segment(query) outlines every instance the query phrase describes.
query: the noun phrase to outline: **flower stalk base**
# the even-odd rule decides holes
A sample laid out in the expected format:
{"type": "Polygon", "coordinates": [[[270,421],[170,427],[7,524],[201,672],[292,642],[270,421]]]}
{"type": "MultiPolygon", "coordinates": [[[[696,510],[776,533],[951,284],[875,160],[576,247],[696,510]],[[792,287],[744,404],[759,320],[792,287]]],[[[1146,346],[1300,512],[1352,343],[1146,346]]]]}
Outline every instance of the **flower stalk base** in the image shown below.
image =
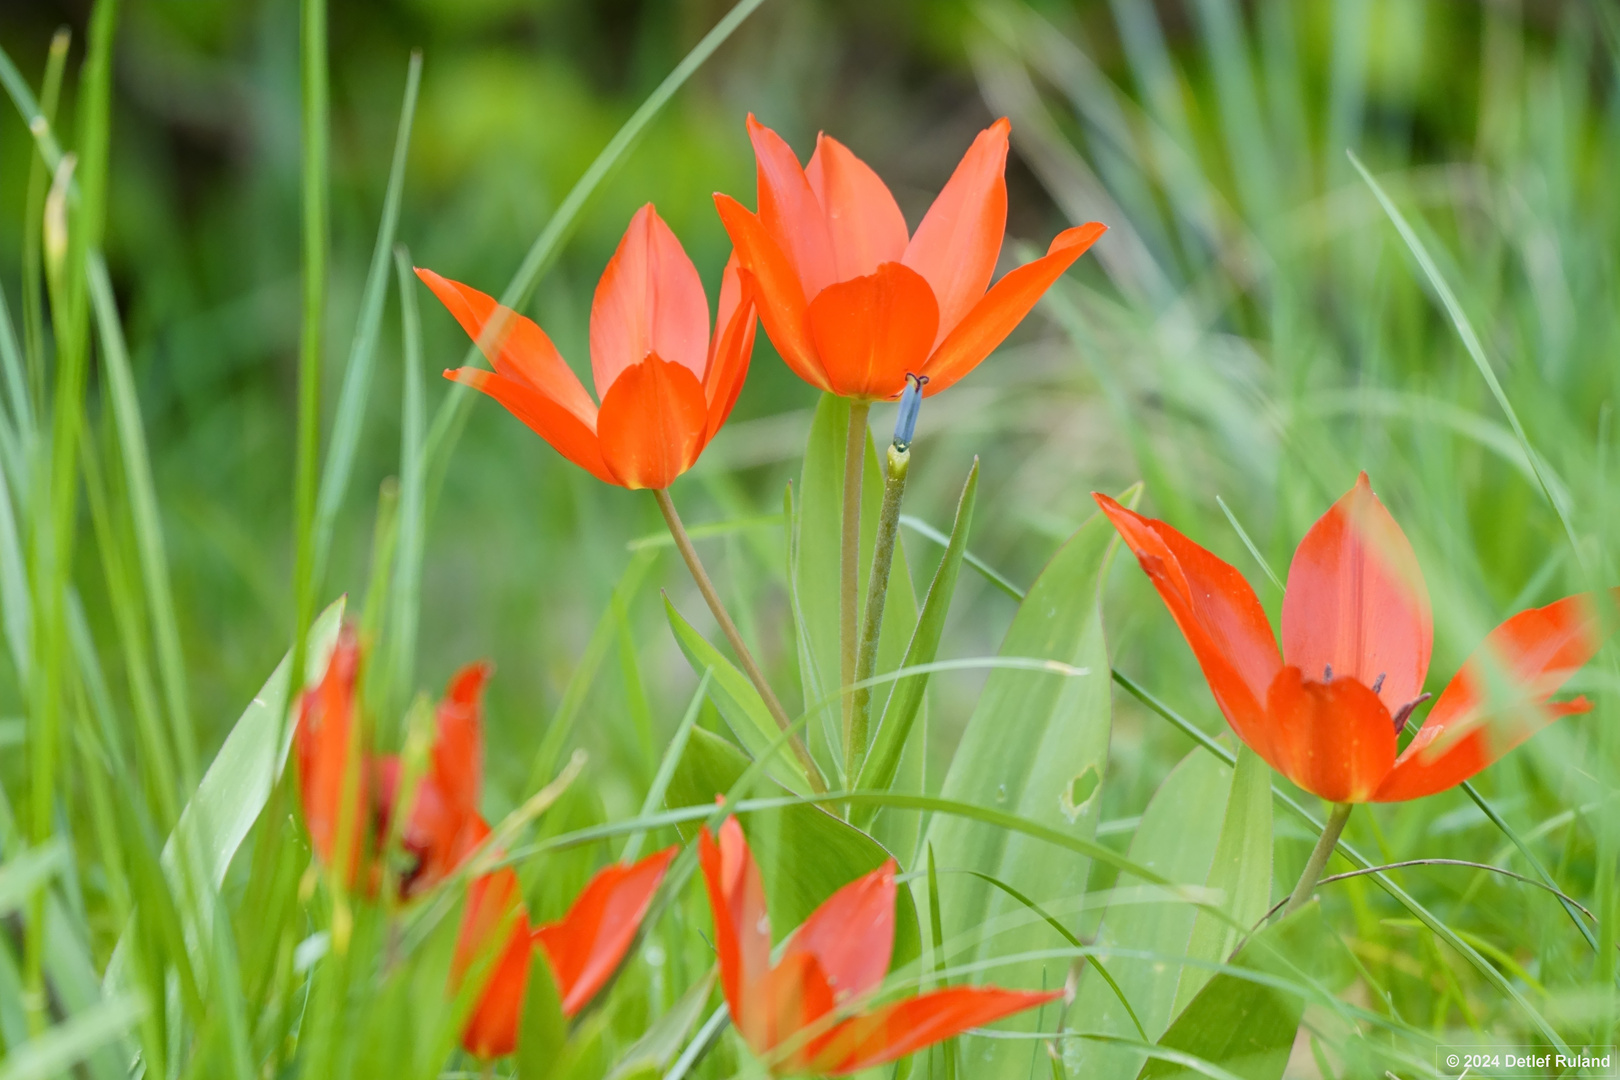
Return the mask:
{"type": "Polygon", "coordinates": [[[858,566],[861,528],[860,524],[869,403],[865,401],[852,401],[845,449],[841,525],[840,585],[840,673],[843,739],[846,761],[853,761],[854,698],[849,688],[856,681],[857,641],[858,566]]]}
{"type": "MultiPolygon", "coordinates": [[[[676,545],[694,580],[746,673],[778,725],[785,733],[791,729],[790,719],[738,631],[701,562],[666,488],[652,490],[676,545]]],[[[824,793],[827,787],[817,765],[800,737],[793,733],[789,738],[790,746],[803,768],[814,791],[824,793]]]]}
{"type": "Polygon", "coordinates": [[[1353,807],[1351,803],[1335,804],[1332,812],[1283,913],[1284,918],[1298,910],[1309,900],[1340,837],[1353,807]]]}

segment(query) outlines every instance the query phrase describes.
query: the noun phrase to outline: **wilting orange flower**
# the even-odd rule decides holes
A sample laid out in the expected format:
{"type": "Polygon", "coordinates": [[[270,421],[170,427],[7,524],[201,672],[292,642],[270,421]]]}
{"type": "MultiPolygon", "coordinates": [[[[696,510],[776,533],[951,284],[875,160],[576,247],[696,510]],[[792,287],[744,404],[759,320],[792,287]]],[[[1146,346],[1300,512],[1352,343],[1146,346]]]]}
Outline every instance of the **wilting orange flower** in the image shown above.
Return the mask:
{"type": "Polygon", "coordinates": [[[715,194],[716,203],[741,265],[753,275],[765,330],[789,366],[804,380],[831,393],[858,399],[890,399],[902,393],[908,373],[927,377],[924,394],[936,394],[971,372],[1017,325],[1051,285],[1107,228],[1094,222],[1060,232],[1044,257],[1012,270],[990,288],[1002,242],[1008,206],[1004,173],[1010,124],[1002,118],[978,136],[912,236],[891,193],[874,171],[836,140],[821,134],[807,168],[802,168],[789,145],[750,115],[747,122],[758,165],[758,213],[751,213],[730,196],[715,194]]]}
{"type": "Polygon", "coordinates": [[[1397,757],[1397,741],[1415,708],[1429,697],[1422,690],[1429,664],[1433,629],[1429,595],[1411,546],[1361,474],[1355,486],[1310,529],[1292,558],[1282,609],[1282,653],[1253,590],[1238,571],[1161,521],[1142,517],[1102,494],[1093,495],[1148,574],[1197,657],[1214,697],[1237,736],[1298,786],[1336,803],[1401,801],[1433,794],[1467,780],[1559,716],[1590,710],[1587,699],[1548,700],[1601,646],[1602,627],[1594,598],[1581,594],[1516,614],[1494,629],[1446,687],[1414,738],[1397,757]],[[1517,694],[1506,703],[1488,693],[1490,672],[1517,694]]]}
{"type": "MultiPolygon", "coordinates": [[[[329,864],[338,856],[340,823],[346,822],[347,885],[375,894],[382,869],[376,858],[387,833],[397,793],[399,761],[396,755],[366,755],[356,727],[356,689],[362,655],[353,627],[343,627],[320,685],[302,696],[295,746],[305,820],[316,855],[329,864]],[[353,802],[345,812],[343,797],[347,783],[352,783],[353,802]],[[353,779],[348,776],[352,753],[362,754],[353,779]]],[[[429,769],[419,785],[402,834],[402,845],[413,861],[400,880],[401,896],[409,896],[443,879],[472,847],[468,837],[475,828],[481,773],[480,698],[490,667],[480,662],[463,668],[453,679],[436,713],[436,730],[429,769]]]]}
{"type": "Polygon", "coordinates": [[[484,987],[463,1032],[463,1047],[480,1058],[502,1057],[515,1051],[533,950],[542,949],[557,984],[563,1015],[573,1017],[604,987],[626,954],[677,849],[672,847],[630,865],[615,864],[599,871],[560,921],[530,928],[516,873],[506,867],[473,881],[452,964],[452,986],[459,986],[475,963],[487,964],[484,987]],[[505,935],[498,957],[490,954],[505,935]]]}
{"type": "Polygon", "coordinates": [[[636,213],[596,288],[590,319],[590,352],[599,408],[540,327],[481,292],[419,267],[416,272],[481,347],[495,371],[462,367],[444,374],[493,397],[568,459],[604,481],[628,488],[665,488],[693,464],[727,418],[744,383],[754,340],[754,308],[748,275],[728,264],[721,285],[715,331],[711,339],[708,303],[698,274],[676,237],[649,203],[636,213]],[[499,311],[505,320],[492,343],[480,340],[485,327],[499,311]]]}
{"type": "Polygon", "coordinates": [[[737,820],[729,817],[721,827],[718,845],[705,826],[699,837],[700,855],[713,917],[722,985],[734,1025],[749,1047],[768,1062],[774,1075],[844,1075],[892,1061],[965,1031],[1056,999],[1061,993],[1024,993],[990,987],[944,989],[872,1007],[862,1000],[880,987],[890,963],[894,941],[895,865],[892,861],[838,890],[804,922],[773,966],[771,934],[761,876],[737,820]]]}

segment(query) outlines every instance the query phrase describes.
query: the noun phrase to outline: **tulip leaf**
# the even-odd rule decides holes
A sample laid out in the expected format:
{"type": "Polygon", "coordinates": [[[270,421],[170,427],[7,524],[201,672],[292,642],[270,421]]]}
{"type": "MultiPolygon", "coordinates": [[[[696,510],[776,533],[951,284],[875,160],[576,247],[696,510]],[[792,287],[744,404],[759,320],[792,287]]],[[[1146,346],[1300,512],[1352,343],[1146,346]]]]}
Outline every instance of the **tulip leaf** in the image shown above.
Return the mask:
{"type": "MultiPolygon", "coordinates": [[[[1089,843],[1095,834],[1110,728],[1109,660],[1101,622],[1100,587],[1115,540],[1113,527],[1098,513],[1059,549],[1023,600],[1001,647],[1000,656],[1058,661],[1065,669],[1008,668],[992,670],[944,781],[941,798],[979,806],[993,807],[1089,843]]],[[[968,870],[994,877],[1077,929],[1075,898],[1084,894],[1092,860],[1082,857],[1055,857],[1050,848],[1028,836],[953,815],[936,815],[927,834],[941,870],[968,870]]],[[[1006,894],[971,874],[946,874],[941,877],[940,902],[947,958],[954,964],[1055,947],[1053,931],[1006,894]]],[[[996,982],[1025,990],[1062,985],[1069,971],[1066,958],[996,966],[996,982]]],[[[1020,1041],[985,1041],[974,1076],[1028,1076],[1028,1047],[1020,1041]]],[[[1029,1031],[1034,1016],[1012,1021],[1013,1028],[1029,1031]]]]}
{"type": "Polygon", "coordinates": [[[518,1075],[522,1077],[544,1077],[561,1055],[568,1038],[568,1024],[562,1010],[561,997],[551,965],[543,949],[536,949],[531,960],[526,992],[523,1001],[517,1045],[518,1075]]]}
{"type": "MultiPolygon", "coordinates": [[[[806,803],[741,814],[741,822],[762,874],[773,932],[778,940],[800,924],[838,888],[882,865],[891,855],[878,841],[819,807],[806,803]]],[[[739,748],[702,728],[692,730],[685,753],[669,787],[666,802],[669,807],[712,806],[716,796],[728,793],[751,763],[739,748]]],[[[899,970],[917,958],[920,944],[918,917],[909,889],[898,889],[892,970],[899,970]]],[[[767,798],[786,794],[767,779],[757,783],[752,795],[767,798]]]]}
{"type": "MultiPolygon", "coordinates": [[[[1233,966],[1257,972],[1266,982],[1231,971],[1216,972],[1159,1040],[1159,1047],[1180,1052],[1246,1080],[1278,1080],[1283,1075],[1303,1014],[1308,994],[1331,995],[1320,983],[1343,955],[1337,939],[1322,920],[1320,903],[1314,903],[1253,936],[1233,960],[1233,966]]],[[[1137,1080],[1186,1080],[1209,1073],[1167,1058],[1153,1058],[1142,1067],[1137,1080]]]]}
{"type": "Polygon", "coordinates": [[[808,778],[790,748],[784,743],[772,749],[779,740],[781,730],[750,680],[701,634],[686,621],[666,596],[665,606],[668,619],[682,652],[699,676],[712,671],[709,687],[712,698],[733,734],[756,760],[762,755],[771,754],[765,766],[773,778],[799,795],[809,791],[808,778]]]}
{"type": "MultiPolygon", "coordinates": [[[[1223,920],[1213,911],[1202,909],[1196,915],[1186,956],[1193,961],[1224,962],[1240,942],[1240,927],[1254,926],[1265,914],[1271,902],[1272,874],[1272,842],[1271,769],[1252,749],[1240,745],[1220,833],[1207,883],[1227,919],[1223,920]]],[[[1178,1015],[1210,978],[1211,970],[1190,964],[1183,967],[1172,1013],[1178,1015]]]]}
{"type": "MultiPolygon", "coordinates": [[[[790,584],[797,629],[801,679],[806,709],[819,707],[820,715],[810,721],[813,748],[830,752],[826,760],[843,761],[841,732],[839,606],[844,455],[850,422],[850,402],[826,393],[819,402],[810,430],[801,481],[793,508],[790,542],[790,584]]],[[[900,667],[917,614],[917,605],[901,541],[898,537],[875,670],[881,675],[900,667]]],[[[861,531],[857,596],[864,602],[883,496],[883,475],[869,434],[862,490],[861,531]]],[[[884,714],[892,683],[873,686],[871,708],[874,718],[884,714]]]]}
{"type": "MultiPolygon", "coordinates": [[[[1091,970],[1082,975],[1073,1014],[1087,1017],[1087,1029],[1135,1041],[1144,1027],[1150,1039],[1159,1037],[1169,1026],[1183,967],[1156,958],[1186,956],[1198,910],[1184,899],[1124,872],[1116,882],[1097,937],[1097,945],[1122,953],[1108,963],[1119,993],[1091,970]],[[1119,992],[1133,1004],[1134,1020],[1120,1004],[1119,992]]],[[[1196,749],[1182,759],[1159,786],[1145,810],[1127,851],[1129,861],[1150,868],[1166,880],[1184,885],[1202,885],[1209,879],[1213,854],[1219,838],[1233,770],[1212,754],[1196,749]]],[[[1122,1042],[1082,1041],[1070,1045],[1068,1067],[1074,1075],[1131,1076],[1147,1057],[1141,1049],[1122,1042]]]]}
{"type": "MultiPolygon", "coordinates": [[[[907,668],[935,661],[966,546],[975,503],[979,466],[976,458],[959,497],[955,520],[945,552],[935,573],[902,665],[907,668]]],[[[873,744],[854,789],[888,790],[895,778],[914,723],[923,704],[928,678],[926,674],[903,677],[895,685],[876,731],[873,744]]],[[[853,820],[859,824],[868,825],[877,812],[875,807],[857,809],[853,820]]]]}
{"type": "MultiPolygon", "coordinates": [[[[178,896],[190,895],[192,888],[218,889],[234,856],[262,810],[286,760],[294,725],[287,713],[290,653],[280,662],[233,727],[182,812],[174,830],[162,848],[162,864],[170,886],[178,896]],[[187,874],[178,862],[183,850],[192,861],[193,874],[187,874]]],[[[342,621],[346,598],[339,598],[316,619],[309,632],[303,686],[317,682],[324,673],[342,621]]],[[[128,934],[127,927],[108,965],[104,982],[109,989],[119,984],[128,934]]],[[[201,926],[188,929],[188,935],[207,935],[208,904],[198,904],[195,909],[201,926]]]]}

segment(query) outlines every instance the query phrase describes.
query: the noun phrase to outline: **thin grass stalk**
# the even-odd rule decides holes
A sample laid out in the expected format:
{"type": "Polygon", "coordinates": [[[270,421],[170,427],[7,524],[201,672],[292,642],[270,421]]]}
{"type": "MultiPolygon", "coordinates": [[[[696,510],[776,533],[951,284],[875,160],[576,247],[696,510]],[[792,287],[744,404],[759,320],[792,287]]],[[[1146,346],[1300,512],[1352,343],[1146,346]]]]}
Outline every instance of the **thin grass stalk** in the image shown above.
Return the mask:
{"type": "MultiPolygon", "coordinates": [[[[314,539],[319,441],[321,361],[327,284],[328,176],[328,88],[326,0],[300,0],[301,100],[302,104],[303,304],[299,359],[294,506],[295,517],[294,630],[290,669],[295,687],[304,666],[315,601],[314,539]]],[[[283,723],[290,722],[298,695],[289,692],[283,723]]]]}
{"type": "Polygon", "coordinates": [[[855,760],[853,755],[855,702],[851,688],[856,681],[858,643],[857,639],[860,520],[868,424],[869,402],[851,401],[845,447],[841,515],[839,637],[842,732],[847,770],[855,760]]]}
{"type": "MultiPolygon", "coordinates": [[[[700,591],[747,674],[779,727],[785,732],[791,731],[791,721],[736,627],[696,552],[667,490],[655,489],[654,494],[678,549],[700,591]]],[[[798,734],[794,733],[788,736],[789,744],[805,771],[813,789],[820,794],[828,790],[825,781],[813,757],[798,734]]]]}
{"type": "Polygon", "coordinates": [[[425,505],[423,448],[425,433],[424,377],[420,322],[409,252],[402,244],[393,252],[400,294],[403,349],[402,401],[398,538],[385,649],[384,717],[394,716],[394,705],[404,700],[413,682],[419,620],[420,590],[424,557],[425,505]]]}
{"type": "MultiPolygon", "coordinates": [[[[57,378],[48,480],[49,511],[38,515],[36,605],[41,663],[32,703],[31,762],[31,835],[37,844],[51,835],[63,712],[67,638],[65,603],[73,558],[77,485],[77,457],[89,364],[88,313],[85,270],[87,254],[99,245],[104,208],[109,123],[112,43],[117,17],[117,0],[98,0],[91,14],[87,59],[81,76],[80,185],[76,203],[66,182],[73,172],[72,159],[57,169],[54,198],[59,199],[59,222],[69,222],[66,237],[43,237],[47,256],[54,247],[60,253],[52,304],[57,337],[57,378]]],[[[43,998],[44,896],[36,895],[31,904],[24,959],[30,1023],[39,1031],[44,1025],[46,1004],[43,998]]]]}
{"type": "MultiPolygon", "coordinates": [[[[34,413],[43,416],[46,407],[44,275],[42,256],[42,225],[44,204],[51,177],[51,168],[41,156],[35,156],[30,165],[22,237],[23,318],[25,358],[34,413]]],[[[42,81],[38,114],[29,123],[37,132],[40,124],[47,130],[54,123],[71,37],[68,27],[61,27],[53,36],[42,81]]]]}
{"type": "MultiPolygon", "coordinates": [[[[323,581],[335,521],[348,488],[371,386],[377,340],[387,293],[389,261],[395,250],[394,240],[400,211],[409,148],[421,77],[422,55],[418,49],[411,54],[385,194],[381,219],[361,300],[361,307],[340,390],[316,503],[314,579],[323,581]]],[[[409,291],[401,282],[401,293],[409,291]]]]}

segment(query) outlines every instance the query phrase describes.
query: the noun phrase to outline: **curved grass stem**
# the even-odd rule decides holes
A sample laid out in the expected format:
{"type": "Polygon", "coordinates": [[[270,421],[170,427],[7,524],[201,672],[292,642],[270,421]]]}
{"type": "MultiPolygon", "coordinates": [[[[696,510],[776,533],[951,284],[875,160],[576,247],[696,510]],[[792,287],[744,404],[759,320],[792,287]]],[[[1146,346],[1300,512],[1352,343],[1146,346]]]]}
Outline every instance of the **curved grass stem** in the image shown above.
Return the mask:
{"type": "Polygon", "coordinates": [[[1354,804],[1346,803],[1335,805],[1324,826],[1323,831],[1290,898],[1284,911],[1285,918],[1299,909],[1309,900],[1342,833],[1354,804]]]}
{"type": "MultiPolygon", "coordinates": [[[[790,719],[741,636],[705,569],[666,489],[654,489],[653,493],[676,545],[694,580],[746,673],[780,728],[786,732],[791,726],[790,719]]],[[[814,759],[798,734],[792,734],[789,741],[795,755],[803,767],[814,791],[821,794],[827,791],[827,785],[814,759]]]]}

